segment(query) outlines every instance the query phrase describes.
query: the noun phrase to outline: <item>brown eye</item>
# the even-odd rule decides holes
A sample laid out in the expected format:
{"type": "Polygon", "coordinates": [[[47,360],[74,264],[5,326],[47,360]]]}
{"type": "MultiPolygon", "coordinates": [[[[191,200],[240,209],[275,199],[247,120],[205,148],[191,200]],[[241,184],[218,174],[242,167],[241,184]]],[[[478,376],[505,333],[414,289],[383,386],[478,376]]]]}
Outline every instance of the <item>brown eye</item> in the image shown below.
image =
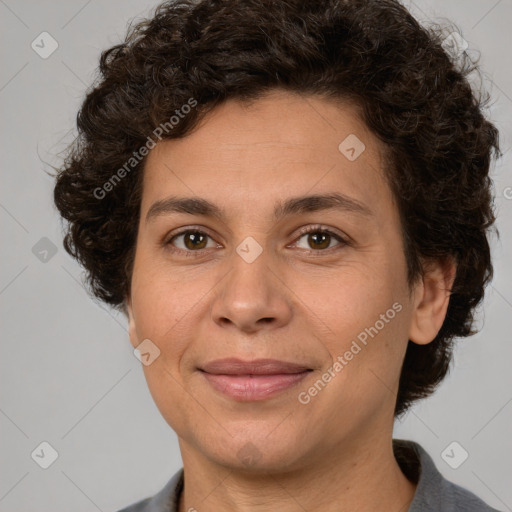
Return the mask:
{"type": "Polygon", "coordinates": [[[168,244],[175,247],[179,250],[188,251],[195,251],[207,248],[208,240],[210,237],[206,233],[199,231],[189,230],[178,234],[174,236],[169,240],[168,244]]]}
{"type": "Polygon", "coordinates": [[[322,251],[333,248],[338,246],[342,247],[349,244],[340,236],[326,229],[311,228],[302,233],[297,242],[296,241],[297,246],[308,251],[322,251]],[[306,238],[306,242],[301,245],[301,239],[303,239],[306,238]],[[338,242],[337,244],[332,244],[333,241],[338,242]]]}
{"type": "Polygon", "coordinates": [[[324,249],[329,247],[331,239],[331,237],[329,234],[321,232],[317,232],[313,233],[307,234],[308,238],[308,242],[309,246],[313,249],[324,249]]]}
{"type": "Polygon", "coordinates": [[[184,242],[185,246],[189,249],[201,249],[205,247],[206,236],[198,232],[193,232],[184,234],[184,242]]]}

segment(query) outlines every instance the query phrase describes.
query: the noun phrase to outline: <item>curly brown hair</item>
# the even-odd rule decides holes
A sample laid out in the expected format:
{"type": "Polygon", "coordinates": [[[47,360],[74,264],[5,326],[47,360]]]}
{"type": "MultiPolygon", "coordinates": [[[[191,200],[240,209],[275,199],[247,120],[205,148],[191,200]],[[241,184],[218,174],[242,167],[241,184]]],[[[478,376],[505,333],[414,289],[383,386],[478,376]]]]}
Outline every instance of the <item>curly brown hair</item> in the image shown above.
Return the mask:
{"type": "Polygon", "coordinates": [[[276,88],[338,100],[350,99],[360,106],[363,120],[383,143],[389,155],[386,174],[399,209],[410,286],[423,274],[425,261],[453,257],[458,265],[446,318],[436,338],[427,346],[409,342],[400,379],[395,415],[401,415],[415,400],[428,396],[448,372],[454,338],[474,334],[474,314],[493,272],[487,235],[495,220],[489,170],[493,155],[499,156],[498,131],[482,114],[489,96],[471,87],[471,73],[480,69],[466,54],[451,58],[443,48],[443,28],[422,26],[397,0],[181,0],[164,2],[156,8],[154,16],[131,26],[124,42],[102,52],[97,81],[86,95],[77,118],[78,134],[57,174],[53,200],[67,224],[64,246],[85,268],[89,287],[95,297],[126,313],[125,300],[129,295],[140,208],[144,154],[140,149],[154,136],[171,139],[186,136],[208,112],[227,99],[251,101],[276,88]],[[195,105],[183,117],[178,109],[187,104],[195,105]],[[168,122],[179,114],[179,123],[168,122]]]}

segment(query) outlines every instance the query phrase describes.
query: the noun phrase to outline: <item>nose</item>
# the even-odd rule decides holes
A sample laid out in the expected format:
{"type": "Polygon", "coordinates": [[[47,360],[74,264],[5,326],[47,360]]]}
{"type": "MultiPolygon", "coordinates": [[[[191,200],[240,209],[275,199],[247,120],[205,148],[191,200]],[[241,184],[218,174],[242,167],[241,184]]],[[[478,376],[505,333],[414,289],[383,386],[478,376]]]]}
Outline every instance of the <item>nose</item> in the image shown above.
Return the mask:
{"type": "Polygon", "coordinates": [[[264,329],[274,329],[286,325],[292,317],[291,292],[283,282],[278,269],[272,266],[271,258],[267,257],[265,249],[257,259],[249,263],[241,257],[234,250],[230,264],[231,270],[221,282],[217,288],[218,292],[214,297],[211,309],[212,320],[218,325],[224,328],[228,327],[249,333],[264,329]]]}

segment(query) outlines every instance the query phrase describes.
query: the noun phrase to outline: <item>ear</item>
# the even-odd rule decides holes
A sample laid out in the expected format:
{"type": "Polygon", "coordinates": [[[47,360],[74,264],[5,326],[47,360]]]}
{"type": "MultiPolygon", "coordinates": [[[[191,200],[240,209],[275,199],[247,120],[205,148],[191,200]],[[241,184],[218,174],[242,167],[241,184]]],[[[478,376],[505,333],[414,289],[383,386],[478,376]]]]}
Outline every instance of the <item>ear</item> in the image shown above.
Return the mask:
{"type": "Polygon", "coordinates": [[[129,325],[129,334],[130,342],[135,349],[139,344],[136,327],[135,319],[133,313],[132,305],[130,296],[125,301],[126,306],[126,310],[128,315],[129,325]]]}
{"type": "Polygon", "coordinates": [[[451,258],[445,258],[424,265],[424,274],[417,285],[414,291],[414,307],[409,334],[409,339],[417,344],[424,345],[432,342],[440,330],[445,318],[448,307],[451,291],[456,274],[456,262],[451,258]]]}

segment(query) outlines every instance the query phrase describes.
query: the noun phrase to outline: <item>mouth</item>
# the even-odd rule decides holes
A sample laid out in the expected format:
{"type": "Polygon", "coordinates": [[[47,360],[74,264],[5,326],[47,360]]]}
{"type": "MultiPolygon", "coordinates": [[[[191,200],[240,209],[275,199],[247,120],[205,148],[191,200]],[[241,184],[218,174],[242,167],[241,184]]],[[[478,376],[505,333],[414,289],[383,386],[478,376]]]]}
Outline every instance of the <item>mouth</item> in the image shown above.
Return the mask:
{"type": "Polygon", "coordinates": [[[213,389],[237,401],[255,401],[268,399],[295,386],[305,378],[313,369],[296,363],[267,359],[262,359],[250,361],[244,361],[233,358],[213,361],[202,366],[199,370],[213,389]]]}

